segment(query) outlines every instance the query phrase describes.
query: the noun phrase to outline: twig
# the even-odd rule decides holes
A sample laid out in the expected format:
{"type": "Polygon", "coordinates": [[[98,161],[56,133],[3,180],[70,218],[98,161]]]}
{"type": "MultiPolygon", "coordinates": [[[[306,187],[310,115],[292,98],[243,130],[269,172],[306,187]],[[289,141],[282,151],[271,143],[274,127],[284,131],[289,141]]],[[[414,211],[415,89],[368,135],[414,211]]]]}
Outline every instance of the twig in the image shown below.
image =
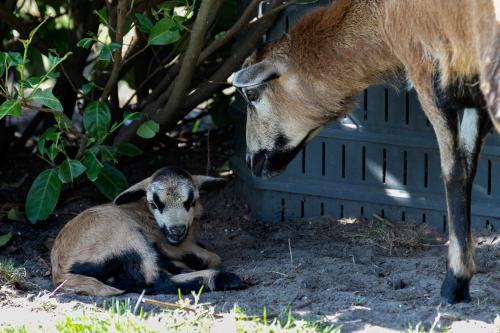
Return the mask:
{"type": "Polygon", "coordinates": [[[79,148],[77,153],[75,156],[75,160],[79,160],[82,157],[86,150],[88,139],[88,134],[86,133],[82,135],[80,139],[79,148]]]}
{"type": "Polygon", "coordinates": [[[253,0],[246,8],[240,17],[229,30],[226,31],[219,39],[215,40],[204,49],[201,53],[199,59],[198,64],[202,62],[217,50],[224,46],[231,40],[241,31],[247,26],[251,17],[261,1],[262,0],[253,0]]]}
{"type": "Polygon", "coordinates": [[[145,288],[140,295],[134,307],[133,313],[136,314],[137,311],[139,306],[143,299],[146,291],[145,288]]]}
{"type": "Polygon", "coordinates": [[[166,105],[157,115],[157,120],[162,123],[169,119],[176,118],[175,115],[180,112],[178,110],[183,104],[185,95],[188,90],[198,62],[199,56],[202,50],[204,44],[206,33],[213,18],[222,3],[222,0],[206,0],[201,3],[197,16],[193,25],[188,47],[184,56],[179,73],[175,81],[172,93],[166,105]]]}
{"type": "Polygon", "coordinates": [[[288,245],[289,249],[290,257],[291,266],[293,267],[293,258],[291,244],[290,237],[288,240],[288,245]]]}
{"type": "Polygon", "coordinates": [[[67,279],[65,280],[60,284],[51,292],[49,296],[54,296],[57,291],[60,290],[67,281],[67,279]]]}
{"type": "Polygon", "coordinates": [[[395,224],[384,218],[375,213],[373,215],[374,218],[383,223],[384,223],[393,228],[398,227],[395,224]]]}
{"type": "MultiPolygon", "coordinates": [[[[181,306],[177,304],[168,302],[160,301],[148,298],[142,298],[142,303],[159,306],[171,309],[175,309],[182,310],[187,312],[196,313],[196,309],[195,309],[188,307],[181,306]]],[[[212,314],[214,318],[220,319],[224,317],[222,314],[219,314],[216,313],[212,314]]]]}
{"type": "Polygon", "coordinates": [[[102,102],[106,101],[115,85],[119,77],[121,66],[122,68],[122,57],[123,39],[125,30],[126,16],[127,9],[129,2],[128,0],[119,0],[118,2],[116,14],[117,20],[116,27],[116,31],[115,42],[121,46],[114,53],[114,61],[112,71],[105,86],[102,94],[99,100],[102,102]]]}

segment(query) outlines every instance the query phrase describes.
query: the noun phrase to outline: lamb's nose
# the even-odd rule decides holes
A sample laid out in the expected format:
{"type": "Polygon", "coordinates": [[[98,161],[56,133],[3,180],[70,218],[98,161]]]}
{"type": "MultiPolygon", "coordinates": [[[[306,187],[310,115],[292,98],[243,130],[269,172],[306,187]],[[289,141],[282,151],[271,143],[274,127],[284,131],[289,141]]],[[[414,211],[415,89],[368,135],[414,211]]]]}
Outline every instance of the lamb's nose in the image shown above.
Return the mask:
{"type": "Polygon", "coordinates": [[[177,226],[169,228],[169,231],[172,235],[177,236],[182,236],[184,235],[186,231],[186,227],[184,226],[177,226]]]}

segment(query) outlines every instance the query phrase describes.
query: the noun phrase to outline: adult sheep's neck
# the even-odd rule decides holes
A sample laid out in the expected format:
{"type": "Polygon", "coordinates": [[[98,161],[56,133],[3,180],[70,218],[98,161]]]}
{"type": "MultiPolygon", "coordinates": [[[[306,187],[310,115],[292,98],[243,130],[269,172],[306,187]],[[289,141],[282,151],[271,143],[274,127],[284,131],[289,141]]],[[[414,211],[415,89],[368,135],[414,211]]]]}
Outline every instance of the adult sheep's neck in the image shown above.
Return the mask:
{"type": "Polygon", "coordinates": [[[336,0],[332,5],[320,9],[306,16],[291,29],[289,37],[290,51],[288,55],[294,67],[310,82],[324,86],[330,95],[337,94],[341,96],[354,95],[372,84],[385,81],[396,73],[401,66],[399,62],[391,52],[389,46],[385,43],[380,24],[382,15],[380,8],[381,1],[351,0],[336,0]]]}

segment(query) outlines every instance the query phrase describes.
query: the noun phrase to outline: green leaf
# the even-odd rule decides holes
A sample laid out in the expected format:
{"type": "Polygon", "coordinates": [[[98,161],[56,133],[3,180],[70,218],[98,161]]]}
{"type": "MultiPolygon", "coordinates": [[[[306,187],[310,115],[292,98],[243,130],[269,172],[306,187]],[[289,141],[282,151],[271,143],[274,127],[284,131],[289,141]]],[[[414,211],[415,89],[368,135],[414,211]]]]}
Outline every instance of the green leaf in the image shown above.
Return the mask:
{"type": "Polygon", "coordinates": [[[12,99],[11,100],[7,100],[0,105],[0,119],[8,115],[17,116],[15,117],[20,117],[22,113],[21,105],[20,101],[12,99]]]}
{"type": "Polygon", "coordinates": [[[31,77],[25,80],[20,81],[20,82],[24,87],[28,88],[32,88],[41,83],[44,77],[42,76],[37,76],[35,77],[31,77]]]}
{"type": "Polygon", "coordinates": [[[124,156],[134,157],[142,154],[143,152],[142,150],[135,145],[130,143],[122,143],[117,146],[117,150],[118,154],[120,154],[124,156]]]}
{"type": "Polygon", "coordinates": [[[93,150],[87,150],[84,154],[82,158],[82,162],[83,164],[86,168],[86,174],[89,180],[93,181],[94,182],[97,178],[103,167],[103,164],[97,159],[96,154],[93,150]]]}
{"type": "Polygon", "coordinates": [[[6,234],[0,236],[0,247],[2,247],[6,245],[10,240],[12,237],[12,233],[10,232],[6,234]]]}
{"type": "Polygon", "coordinates": [[[24,221],[24,215],[19,211],[18,207],[12,207],[8,212],[7,217],[9,220],[16,221],[24,221]]]}
{"type": "Polygon", "coordinates": [[[57,139],[58,135],[56,132],[56,128],[54,127],[50,127],[41,135],[37,144],[38,152],[43,156],[45,152],[45,145],[46,141],[53,141],[57,139]]]}
{"type": "Polygon", "coordinates": [[[103,162],[108,161],[112,161],[116,163],[117,161],[116,156],[117,152],[117,148],[110,146],[100,145],[102,146],[99,146],[101,157],[101,159],[103,162]]]}
{"type": "Polygon", "coordinates": [[[95,40],[94,39],[94,38],[87,37],[82,39],[77,43],[77,47],[79,47],[87,49],[90,47],[91,47],[95,40]]]}
{"type": "Polygon", "coordinates": [[[139,112],[126,112],[124,113],[124,117],[123,119],[125,122],[130,121],[134,121],[140,119],[141,115],[141,113],[139,112]]]}
{"type": "Polygon", "coordinates": [[[138,128],[137,133],[137,135],[143,138],[148,139],[152,138],[158,133],[159,129],[159,124],[153,120],[149,120],[145,122],[138,128]]]}
{"type": "Polygon", "coordinates": [[[66,183],[71,182],[83,173],[86,169],[86,168],[80,161],[76,160],[65,159],[67,160],[63,161],[59,167],[58,176],[61,181],[61,182],[66,183]]]}
{"type": "Polygon", "coordinates": [[[170,18],[163,18],[154,25],[151,30],[148,40],[148,44],[153,45],[165,45],[174,43],[179,40],[181,36],[179,31],[176,27],[175,22],[170,18]]]}
{"type": "Polygon", "coordinates": [[[23,60],[23,56],[18,52],[8,52],[7,54],[8,62],[9,66],[16,66],[21,65],[24,63],[23,60]]]}
{"type": "Polygon", "coordinates": [[[98,10],[94,10],[94,14],[98,16],[101,23],[107,26],[109,25],[108,16],[107,7],[103,7],[102,9],[98,10]]]}
{"type": "Polygon", "coordinates": [[[114,167],[108,164],[104,164],[104,166],[99,175],[95,183],[100,192],[110,200],[112,200],[120,193],[128,187],[128,183],[126,177],[121,171],[114,167]]]}
{"type": "Polygon", "coordinates": [[[87,95],[91,91],[94,86],[93,82],[88,82],[90,83],[83,84],[82,87],[82,91],[83,95],[87,95]]]}
{"type": "Polygon", "coordinates": [[[49,108],[55,111],[61,112],[63,111],[63,107],[61,103],[53,94],[51,90],[52,89],[47,89],[43,90],[36,90],[31,97],[32,101],[37,101],[49,108]]]}
{"type": "Polygon", "coordinates": [[[153,24],[151,20],[146,16],[140,13],[136,13],[135,16],[137,20],[139,30],[142,32],[149,34],[153,26],[153,24]]]}
{"type": "Polygon", "coordinates": [[[26,215],[31,223],[35,224],[39,220],[45,220],[54,210],[58,201],[62,183],[58,177],[58,169],[52,168],[41,172],[36,178],[31,186],[26,199],[25,210],[26,208],[26,215]]]}
{"type": "Polygon", "coordinates": [[[85,107],[83,115],[83,120],[84,128],[87,130],[91,137],[96,138],[98,141],[104,138],[108,131],[110,126],[111,120],[111,116],[109,108],[105,103],[95,101],[90,103],[85,107]]]}

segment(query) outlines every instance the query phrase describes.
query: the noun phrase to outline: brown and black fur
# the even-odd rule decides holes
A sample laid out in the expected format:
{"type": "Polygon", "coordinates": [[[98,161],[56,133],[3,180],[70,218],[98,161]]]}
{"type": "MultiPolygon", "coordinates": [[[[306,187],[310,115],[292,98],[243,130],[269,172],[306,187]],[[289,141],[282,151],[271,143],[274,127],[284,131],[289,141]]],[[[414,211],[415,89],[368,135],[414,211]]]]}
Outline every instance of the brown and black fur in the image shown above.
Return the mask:
{"type": "MultiPolygon", "coordinates": [[[[61,285],[64,290],[98,296],[117,295],[128,292],[141,292],[145,290],[147,294],[164,293],[176,293],[179,289],[183,292],[197,291],[203,286],[205,291],[237,289],[245,286],[235,274],[216,270],[221,261],[219,256],[199,245],[196,240],[197,218],[190,224],[186,236],[179,244],[171,244],[150,210],[148,201],[140,188],[151,189],[136,184],[116,198],[115,202],[87,209],[65,225],[56,238],[51,252],[52,276],[55,285],[61,285]]],[[[192,177],[178,168],[162,168],[151,177],[140,183],[161,181],[165,184],[169,182],[173,185],[179,176],[192,177]]],[[[198,190],[195,182],[190,180],[196,197],[198,190]]],[[[199,204],[196,204],[196,218],[201,212],[199,204]]]]}
{"type": "Polygon", "coordinates": [[[247,162],[256,176],[271,177],[281,172],[305,142],[309,141],[320,128],[330,121],[346,115],[351,111],[355,96],[372,84],[407,79],[417,92],[422,106],[435,131],[439,145],[448,212],[449,238],[448,271],[441,290],[442,298],[451,303],[470,300],[469,283],[474,271],[474,247],[470,227],[471,189],[482,144],[493,125],[500,133],[500,4],[498,0],[337,0],[330,6],[318,10],[300,20],[287,35],[256,52],[246,63],[245,68],[235,74],[233,85],[241,88],[251,99],[247,119],[247,162]]]}

